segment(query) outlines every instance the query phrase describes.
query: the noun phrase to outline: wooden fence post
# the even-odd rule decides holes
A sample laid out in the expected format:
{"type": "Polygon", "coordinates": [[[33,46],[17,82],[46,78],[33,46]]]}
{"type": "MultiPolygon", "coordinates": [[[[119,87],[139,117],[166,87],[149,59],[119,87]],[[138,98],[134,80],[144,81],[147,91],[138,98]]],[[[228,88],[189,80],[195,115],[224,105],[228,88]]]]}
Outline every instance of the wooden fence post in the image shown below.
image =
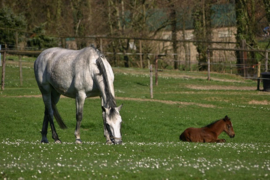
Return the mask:
{"type": "Polygon", "coordinates": [[[140,64],[141,68],[143,68],[142,55],[142,49],[141,40],[139,40],[139,45],[140,59],[140,64]]]}
{"type": "Polygon", "coordinates": [[[23,84],[23,79],[22,70],[22,66],[21,55],[19,55],[19,64],[20,78],[20,86],[24,85],[23,84]]]}
{"type": "Polygon", "coordinates": [[[265,54],[265,72],[268,72],[268,51],[266,51],[265,54]]]}
{"type": "Polygon", "coordinates": [[[5,80],[5,63],[6,55],[6,51],[4,51],[3,55],[2,70],[1,86],[1,90],[4,90],[5,80]]]}
{"type": "MultiPolygon", "coordinates": [[[[2,66],[1,53],[0,51],[0,67],[1,66],[2,66]]],[[[1,43],[0,45],[0,49],[1,51],[1,43]]]]}
{"type": "Polygon", "coordinates": [[[99,48],[102,53],[103,51],[102,42],[102,38],[100,38],[100,48],[99,48]]]}
{"type": "Polygon", "coordinates": [[[66,38],[62,37],[61,38],[61,44],[62,48],[67,48],[66,45],[66,38]]]}
{"type": "Polygon", "coordinates": [[[150,64],[150,97],[153,98],[153,84],[152,71],[152,64],[150,64]]]}
{"type": "MultiPolygon", "coordinates": [[[[246,66],[247,61],[246,63],[247,59],[247,51],[242,51],[242,56],[243,60],[242,58],[243,63],[244,77],[247,77],[246,66]]],[[[242,40],[242,49],[247,49],[246,42],[246,40],[242,40]]]]}
{"type": "Polygon", "coordinates": [[[209,82],[210,78],[210,51],[208,48],[207,53],[207,57],[208,71],[208,77],[207,79],[209,82]]]}
{"type": "Polygon", "coordinates": [[[156,57],[155,64],[155,84],[157,87],[158,83],[158,57],[157,55],[156,55],[155,59],[156,57]]]}
{"type": "Polygon", "coordinates": [[[260,81],[261,67],[261,62],[258,62],[257,71],[257,90],[260,90],[260,81]]]}
{"type": "Polygon", "coordinates": [[[15,47],[17,51],[18,49],[18,31],[16,31],[15,34],[15,46],[17,47],[15,47]]]}

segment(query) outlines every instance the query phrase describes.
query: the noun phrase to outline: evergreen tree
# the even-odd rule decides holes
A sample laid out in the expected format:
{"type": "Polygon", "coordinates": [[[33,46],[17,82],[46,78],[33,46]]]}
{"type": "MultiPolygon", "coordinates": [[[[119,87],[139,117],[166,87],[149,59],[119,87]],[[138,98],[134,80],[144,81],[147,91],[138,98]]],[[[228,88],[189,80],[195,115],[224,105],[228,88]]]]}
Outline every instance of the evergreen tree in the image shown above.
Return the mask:
{"type": "Polygon", "coordinates": [[[2,7],[4,8],[0,9],[0,35],[1,33],[0,40],[0,44],[5,44],[12,45],[16,44],[16,32],[17,34],[19,43],[21,41],[24,36],[24,32],[26,27],[26,22],[24,16],[20,14],[21,15],[16,15],[11,9],[7,7],[2,7]]]}

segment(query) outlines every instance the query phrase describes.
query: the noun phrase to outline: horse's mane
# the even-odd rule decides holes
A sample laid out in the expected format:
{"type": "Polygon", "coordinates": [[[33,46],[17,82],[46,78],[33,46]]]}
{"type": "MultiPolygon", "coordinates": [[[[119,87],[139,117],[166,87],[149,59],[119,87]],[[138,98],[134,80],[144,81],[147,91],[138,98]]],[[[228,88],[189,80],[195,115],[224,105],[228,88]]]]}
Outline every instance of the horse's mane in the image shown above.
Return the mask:
{"type": "Polygon", "coordinates": [[[209,128],[210,127],[217,122],[221,120],[217,120],[215,121],[214,121],[209,124],[203,127],[208,127],[209,128]]]}
{"type": "Polygon", "coordinates": [[[96,61],[98,69],[99,69],[102,76],[103,76],[105,89],[106,99],[106,106],[108,107],[112,107],[110,108],[116,107],[116,103],[115,99],[112,94],[109,87],[108,75],[107,74],[106,69],[103,62],[101,58],[99,57],[96,61]]]}
{"type": "Polygon", "coordinates": [[[221,120],[230,120],[230,119],[226,114],[225,118],[214,121],[211,123],[203,127],[210,127],[217,122],[221,120]]]}
{"type": "Polygon", "coordinates": [[[92,44],[89,46],[94,49],[100,58],[101,57],[105,57],[102,52],[98,51],[100,50],[98,49],[92,44]]]}

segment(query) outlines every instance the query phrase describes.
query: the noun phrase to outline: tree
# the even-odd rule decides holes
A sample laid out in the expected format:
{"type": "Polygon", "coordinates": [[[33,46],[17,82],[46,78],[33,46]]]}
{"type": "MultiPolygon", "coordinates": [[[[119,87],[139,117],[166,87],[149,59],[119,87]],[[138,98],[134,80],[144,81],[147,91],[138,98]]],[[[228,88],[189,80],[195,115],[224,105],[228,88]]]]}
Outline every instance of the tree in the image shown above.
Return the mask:
{"type": "Polygon", "coordinates": [[[45,48],[54,47],[58,45],[57,39],[53,37],[47,36],[44,29],[45,25],[46,24],[41,24],[40,26],[36,27],[33,31],[32,37],[27,40],[27,45],[32,48],[34,48],[40,50],[44,49],[45,48]]]}
{"type": "Polygon", "coordinates": [[[187,39],[186,30],[187,28],[191,28],[192,23],[190,23],[192,20],[192,16],[191,18],[192,11],[194,7],[194,4],[196,4],[196,0],[195,2],[192,0],[182,0],[182,3],[179,4],[179,10],[178,10],[180,13],[179,24],[180,22],[181,27],[180,27],[182,31],[182,40],[184,40],[182,43],[185,63],[183,66],[183,70],[187,70],[191,68],[190,65],[190,61],[189,46],[187,41],[184,41],[187,39]]]}
{"type": "MultiPolygon", "coordinates": [[[[244,44],[242,43],[244,42],[249,46],[253,48],[255,48],[259,45],[257,45],[257,41],[255,36],[256,32],[256,24],[257,22],[255,18],[255,6],[256,8],[255,0],[237,0],[239,1],[235,1],[235,7],[237,23],[237,32],[236,36],[237,44],[238,47],[242,48],[244,44]]],[[[246,73],[246,68],[245,66],[247,62],[245,62],[243,57],[242,56],[242,52],[237,51],[236,53],[237,59],[237,63],[241,68],[238,69],[239,74],[243,76],[244,76],[248,73],[252,76],[254,72],[253,71],[247,72],[246,73]]],[[[248,55],[250,60],[249,61],[250,64],[257,64],[254,52],[250,52],[248,55]]]]}
{"type": "Polygon", "coordinates": [[[207,62],[207,47],[210,46],[210,43],[207,43],[211,41],[211,26],[212,28],[211,21],[211,16],[213,12],[211,8],[211,1],[209,0],[202,0],[201,2],[197,4],[198,5],[194,7],[193,17],[194,21],[194,33],[193,33],[197,42],[195,43],[197,50],[199,54],[198,60],[199,64],[199,70],[206,70],[208,65],[204,64],[207,62]]]}
{"type": "Polygon", "coordinates": [[[7,7],[2,7],[4,8],[0,9],[0,28],[1,26],[0,32],[1,36],[0,37],[0,44],[13,44],[11,45],[17,44],[16,39],[21,42],[24,35],[24,33],[26,26],[26,22],[24,16],[20,14],[21,15],[16,15],[13,11],[13,10],[7,7]]]}
{"type": "Polygon", "coordinates": [[[265,8],[266,14],[267,19],[270,24],[270,1],[268,0],[263,0],[265,8]]]}
{"type": "Polygon", "coordinates": [[[174,4],[175,3],[170,0],[167,1],[169,2],[168,7],[170,12],[169,14],[169,18],[171,29],[172,40],[173,46],[172,44],[173,49],[174,65],[174,69],[178,69],[179,63],[178,64],[177,48],[178,50],[177,43],[177,30],[176,9],[174,4]]]}

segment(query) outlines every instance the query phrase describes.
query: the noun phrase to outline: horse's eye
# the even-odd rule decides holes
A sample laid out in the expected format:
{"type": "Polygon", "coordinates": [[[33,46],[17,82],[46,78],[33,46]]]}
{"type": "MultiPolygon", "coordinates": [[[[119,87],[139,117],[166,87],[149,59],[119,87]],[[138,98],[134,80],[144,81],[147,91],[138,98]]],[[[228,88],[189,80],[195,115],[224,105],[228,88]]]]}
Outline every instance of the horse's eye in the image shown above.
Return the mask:
{"type": "Polygon", "coordinates": [[[229,128],[232,126],[228,125],[226,126],[229,128]]]}

